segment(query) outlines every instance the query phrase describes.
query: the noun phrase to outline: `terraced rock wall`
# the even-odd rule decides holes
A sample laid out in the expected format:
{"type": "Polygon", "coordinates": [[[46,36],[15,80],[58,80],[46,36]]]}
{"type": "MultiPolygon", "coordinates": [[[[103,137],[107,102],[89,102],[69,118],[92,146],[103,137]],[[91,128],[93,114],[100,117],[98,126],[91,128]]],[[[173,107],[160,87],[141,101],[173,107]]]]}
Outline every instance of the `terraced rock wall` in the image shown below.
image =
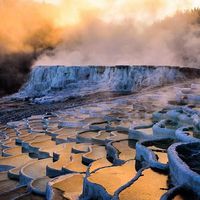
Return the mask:
{"type": "Polygon", "coordinates": [[[27,98],[33,98],[35,103],[44,103],[48,102],[62,101],[70,97],[75,97],[88,94],[92,94],[98,92],[134,92],[146,87],[162,86],[166,84],[180,81],[193,78],[200,76],[199,70],[197,69],[175,67],[163,66],[91,66],[76,67],[76,66],[71,67],[61,66],[40,66],[33,69],[27,82],[19,92],[12,97],[22,99],[27,98]]]}
{"type": "Polygon", "coordinates": [[[25,199],[92,199],[149,200],[184,199],[199,200],[200,182],[200,113],[200,104],[180,104],[175,102],[177,89],[182,92],[186,90],[195,96],[199,94],[200,88],[200,80],[196,80],[195,89],[193,88],[194,84],[190,82],[151,89],[138,95],[132,94],[118,97],[105,101],[68,108],[61,107],[61,110],[44,114],[30,116],[19,121],[11,121],[4,125],[0,125],[0,200],[16,199],[20,200],[25,199]],[[175,96],[173,100],[167,101],[164,107],[158,101],[169,96],[168,91],[175,96]]]}

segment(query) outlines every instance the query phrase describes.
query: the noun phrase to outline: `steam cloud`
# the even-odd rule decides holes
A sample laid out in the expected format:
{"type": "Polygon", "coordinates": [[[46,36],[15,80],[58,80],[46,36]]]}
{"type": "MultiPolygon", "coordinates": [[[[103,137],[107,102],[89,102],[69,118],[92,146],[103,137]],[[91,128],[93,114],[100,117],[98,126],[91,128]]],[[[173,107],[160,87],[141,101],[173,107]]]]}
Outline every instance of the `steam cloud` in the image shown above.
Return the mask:
{"type": "Polygon", "coordinates": [[[30,66],[41,65],[105,65],[128,64],[167,65],[183,65],[195,67],[199,67],[200,59],[200,10],[187,11],[197,6],[198,2],[194,0],[176,0],[172,1],[164,0],[103,0],[99,1],[87,0],[61,0],[59,4],[55,4],[41,3],[43,0],[1,0],[0,5],[0,44],[0,91],[11,92],[16,91],[25,80],[30,69],[30,66]]]}
{"type": "Polygon", "coordinates": [[[129,64],[164,65],[174,65],[198,67],[200,59],[200,42],[199,38],[200,26],[200,10],[186,11],[186,9],[190,9],[194,6],[193,1],[187,0],[183,1],[177,0],[172,2],[164,0],[153,1],[151,0],[137,0],[115,1],[111,0],[104,4],[96,7],[85,0],[88,4],[80,4],[73,1],[63,1],[62,7],[68,12],[75,10],[73,14],[75,22],[71,25],[65,26],[62,40],[62,44],[57,46],[53,51],[47,52],[41,56],[34,65],[56,65],[60,64],[65,65],[106,65],[129,64]],[[91,5],[86,8],[85,5],[91,5]],[[172,15],[169,17],[165,16],[172,15]]]}

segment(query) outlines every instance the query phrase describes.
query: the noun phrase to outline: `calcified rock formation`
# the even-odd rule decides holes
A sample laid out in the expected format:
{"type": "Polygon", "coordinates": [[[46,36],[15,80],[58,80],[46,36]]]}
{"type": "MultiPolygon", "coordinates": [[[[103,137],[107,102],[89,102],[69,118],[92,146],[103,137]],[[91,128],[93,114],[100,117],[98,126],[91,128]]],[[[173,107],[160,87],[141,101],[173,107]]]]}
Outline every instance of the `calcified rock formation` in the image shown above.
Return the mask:
{"type": "MultiPolygon", "coordinates": [[[[200,177],[199,173],[200,127],[200,108],[197,99],[192,103],[185,98],[181,102],[180,91],[189,91],[195,96],[200,86],[198,79],[195,83],[195,89],[191,82],[162,87],[137,94],[132,94],[106,99],[101,102],[68,108],[62,108],[58,111],[29,117],[19,121],[12,121],[0,127],[1,152],[0,163],[0,199],[35,199],[89,199],[152,200],[159,199],[166,200],[177,198],[199,199],[200,177]]],[[[36,68],[30,80],[21,91],[20,98],[33,93],[33,100],[39,93],[49,97],[48,92],[52,95],[50,101],[55,100],[57,94],[65,94],[69,89],[69,84],[73,89],[85,81],[89,85],[90,76],[94,78],[98,86],[90,85],[92,89],[97,88],[101,84],[105,86],[108,79],[103,79],[106,70],[111,74],[104,77],[112,77],[113,81],[107,82],[108,89],[113,92],[115,88],[119,91],[124,91],[128,89],[132,91],[143,86],[148,86],[144,81],[158,85],[162,84],[176,80],[182,80],[196,77],[190,69],[186,69],[162,67],[158,69],[151,67],[115,67],[99,68],[95,67],[77,68],[53,67],[49,69],[36,68]],[[132,86],[125,88],[113,87],[115,84],[121,82],[114,76],[119,73],[121,80],[132,86]],[[66,79],[64,73],[49,76],[49,71],[56,70],[70,71],[66,79]],[[59,82],[57,77],[64,77],[60,83],[61,93],[51,86],[59,82]],[[77,75],[81,81],[67,82],[65,85],[64,80],[75,79],[77,75]],[[164,73],[160,76],[152,79],[152,75],[158,73],[159,69],[164,73]],[[37,77],[37,70],[43,70],[43,77],[37,77]],[[40,86],[35,83],[37,78],[41,80],[40,86]],[[138,76],[138,79],[128,75],[132,73],[138,76]],[[92,75],[84,76],[90,72],[89,68],[93,71],[92,75]],[[124,78],[130,77],[129,82],[124,78]],[[97,73],[97,69],[104,70],[97,73]],[[54,76],[56,81],[51,82],[54,76]],[[121,69],[125,75],[120,74],[121,69]],[[41,85],[45,86],[40,90],[41,85]],[[145,75],[141,75],[143,70],[145,75]]],[[[42,98],[36,98],[40,103],[42,98]]],[[[89,90],[85,93],[94,91],[89,90]]]]}
{"type": "Polygon", "coordinates": [[[45,67],[41,66],[39,67],[35,67],[32,71],[30,77],[28,81],[14,98],[32,98],[34,102],[39,103],[43,103],[61,101],[65,100],[70,97],[74,97],[101,92],[135,92],[142,88],[149,87],[162,86],[169,83],[172,83],[197,77],[199,73],[199,69],[184,68],[164,66],[106,66],[84,66],[80,67],[52,66],[45,67]]]}

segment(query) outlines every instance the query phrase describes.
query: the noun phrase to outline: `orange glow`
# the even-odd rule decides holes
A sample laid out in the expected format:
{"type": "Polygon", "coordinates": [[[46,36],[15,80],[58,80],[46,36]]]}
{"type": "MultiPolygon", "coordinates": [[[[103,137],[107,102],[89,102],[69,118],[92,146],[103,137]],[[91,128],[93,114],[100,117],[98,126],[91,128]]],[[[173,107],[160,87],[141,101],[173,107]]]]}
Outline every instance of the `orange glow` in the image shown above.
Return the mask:
{"type": "MultiPolygon", "coordinates": [[[[30,40],[31,35],[34,35],[37,31],[44,35],[49,35],[44,39],[53,45],[57,43],[61,39],[60,35],[63,34],[63,28],[66,35],[69,35],[73,28],[77,28],[81,29],[84,25],[96,20],[111,23],[119,23],[124,20],[127,20],[135,23],[139,27],[153,23],[154,21],[162,19],[167,16],[173,15],[178,10],[185,10],[200,6],[200,0],[172,0],[174,1],[166,0],[97,0],[99,1],[91,0],[34,0],[30,1],[20,0],[5,0],[0,5],[0,14],[1,20],[0,25],[0,38],[2,41],[1,46],[6,47],[7,50],[11,51],[28,50],[30,45],[27,45],[27,40],[30,40]]],[[[39,39],[44,40],[41,35],[40,35],[39,39]]]]}
{"type": "Polygon", "coordinates": [[[97,16],[103,20],[108,22],[119,21],[126,19],[133,19],[137,21],[142,22],[146,24],[150,24],[155,21],[159,20],[172,15],[176,12],[194,8],[196,7],[200,7],[200,0],[172,0],[174,1],[166,0],[100,0],[96,1],[92,0],[81,0],[83,1],[77,0],[34,0],[37,1],[49,3],[52,3],[58,7],[59,13],[55,20],[57,25],[61,26],[71,24],[75,24],[80,22],[82,17],[82,13],[93,12],[97,16]]]}

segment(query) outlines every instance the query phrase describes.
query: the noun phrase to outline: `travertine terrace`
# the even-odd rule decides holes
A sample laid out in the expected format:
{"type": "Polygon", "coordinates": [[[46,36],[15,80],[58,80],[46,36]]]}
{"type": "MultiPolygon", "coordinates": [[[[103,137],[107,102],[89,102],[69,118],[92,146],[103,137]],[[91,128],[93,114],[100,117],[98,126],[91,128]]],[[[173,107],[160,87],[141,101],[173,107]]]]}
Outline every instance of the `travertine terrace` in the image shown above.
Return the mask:
{"type": "MultiPolygon", "coordinates": [[[[72,69],[59,69],[66,75],[60,74],[62,82],[56,83],[57,77],[51,84],[49,81],[56,67],[45,73],[47,78],[36,77],[36,72],[32,73],[30,80],[19,93],[6,99],[28,99],[31,104],[36,103],[43,104],[61,100],[63,104],[70,95],[67,91],[71,89],[73,98],[80,98],[74,95],[77,91],[77,84],[91,84],[92,80],[98,82],[98,86],[91,86],[90,91],[86,91],[83,86],[81,96],[88,93],[103,92],[106,81],[110,80],[105,91],[114,92],[129,92],[96,101],[80,105],[75,105],[70,108],[61,107],[55,111],[30,116],[17,121],[11,121],[0,126],[1,146],[0,169],[0,199],[4,200],[15,199],[89,199],[151,200],[188,199],[194,200],[200,198],[200,163],[199,159],[200,141],[200,83],[197,76],[189,71],[177,68],[147,68],[145,77],[136,78],[140,75],[140,70],[145,71],[145,67],[138,69],[126,67],[112,68],[92,68],[92,73],[88,67],[84,69],[74,68],[74,73],[78,73],[82,81],[77,83],[74,74],[72,78],[72,69]],[[127,87],[115,89],[129,76],[127,87]],[[115,76],[120,73],[116,70],[125,70],[124,74],[119,81],[115,76]],[[41,80],[41,85],[35,85],[34,77],[41,80]],[[142,85],[138,80],[143,81],[150,81],[142,85]],[[152,74],[159,79],[149,78],[152,74]],[[164,73],[158,77],[159,70],[164,73]],[[152,82],[154,87],[147,87],[152,82]],[[43,89],[39,87],[45,82],[43,89]],[[29,96],[30,92],[34,95],[29,96]],[[142,91],[137,93],[138,89],[142,91]],[[89,76],[91,80],[88,82],[89,76]]],[[[34,70],[48,70],[39,68],[34,70]]]]}

